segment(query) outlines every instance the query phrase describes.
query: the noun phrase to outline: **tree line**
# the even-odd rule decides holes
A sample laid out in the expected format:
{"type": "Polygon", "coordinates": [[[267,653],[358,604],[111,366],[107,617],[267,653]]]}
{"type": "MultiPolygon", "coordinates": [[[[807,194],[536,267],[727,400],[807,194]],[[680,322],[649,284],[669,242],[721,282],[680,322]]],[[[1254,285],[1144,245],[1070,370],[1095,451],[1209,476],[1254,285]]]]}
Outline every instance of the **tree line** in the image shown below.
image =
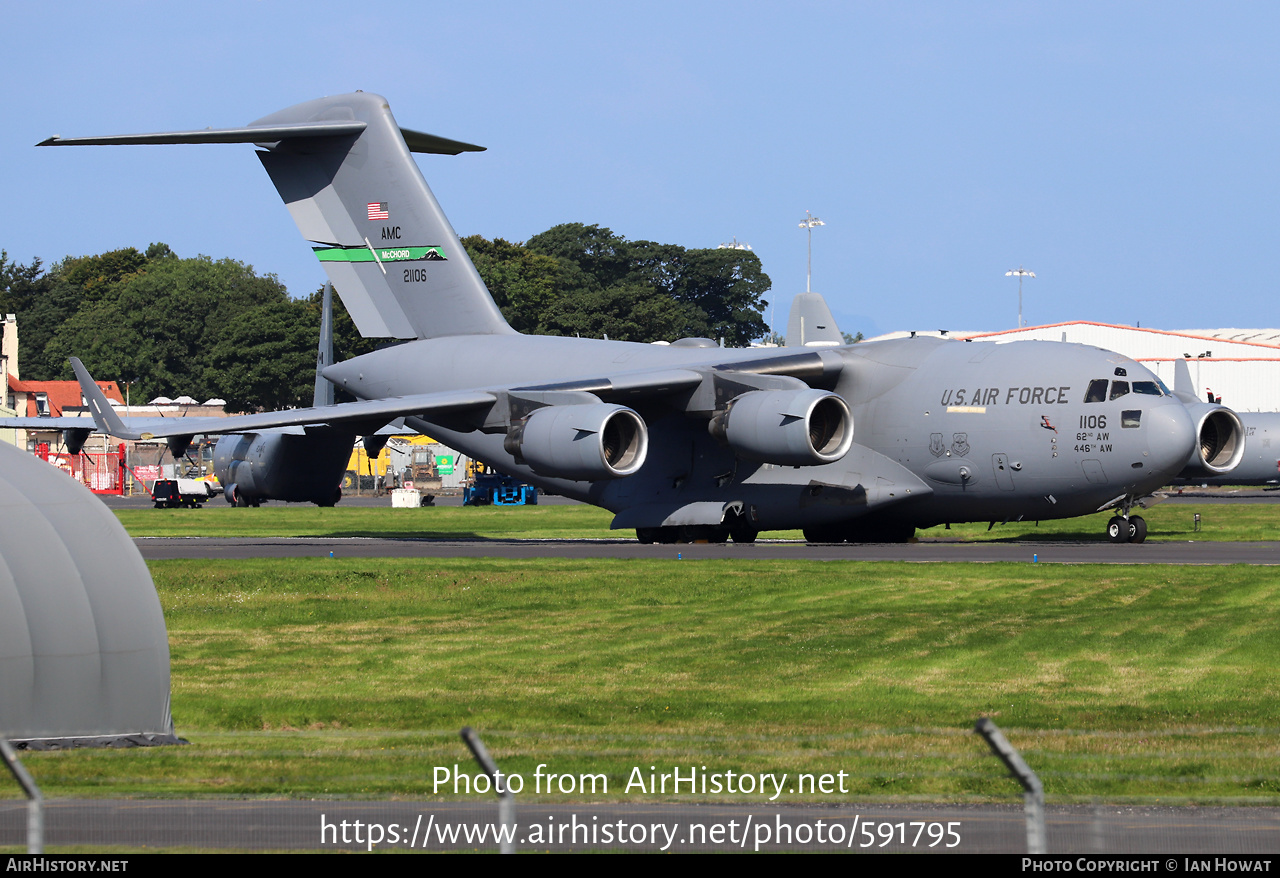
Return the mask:
{"type": "MultiPolygon", "coordinates": [[[[72,379],[68,356],[79,356],[95,377],[128,384],[131,398],[146,400],[162,395],[226,399],[229,412],[310,405],[323,290],[295,299],[273,274],[258,275],[252,267],[236,260],[178,256],[164,243],[154,243],[144,251],[128,248],[91,256],[69,257],[46,268],[38,258],[24,265],[0,250],[0,314],[15,313],[18,319],[21,375],[28,380],[72,379]]],[[[764,318],[770,281],[754,252],[729,249],[693,249],[647,241],[632,241],[604,227],[574,223],[555,226],[521,244],[473,235],[461,240],[508,322],[520,333],[593,337],[648,342],[694,336],[724,340],[725,346],[744,346],[768,332],[764,318]]],[[[342,360],[374,350],[388,340],[361,337],[341,303],[340,288],[334,304],[335,359],[342,360]]]]}

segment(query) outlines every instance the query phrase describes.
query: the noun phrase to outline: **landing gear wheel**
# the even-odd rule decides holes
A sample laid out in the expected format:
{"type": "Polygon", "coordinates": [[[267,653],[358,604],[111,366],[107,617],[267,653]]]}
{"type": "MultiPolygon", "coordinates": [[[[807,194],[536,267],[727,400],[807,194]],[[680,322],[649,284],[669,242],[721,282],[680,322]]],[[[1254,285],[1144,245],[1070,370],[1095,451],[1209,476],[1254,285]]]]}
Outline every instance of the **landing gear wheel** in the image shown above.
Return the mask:
{"type": "Polygon", "coordinates": [[[708,542],[714,544],[722,544],[727,542],[729,538],[730,532],[728,528],[723,526],[713,526],[709,528],[707,535],[708,542]]]}
{"type": "Polygon", "coordinates": [[[1129,521],[1120,516],[1115,516],[1108,521],[1107,528],[1107,536],[1110,541],[1114,543],[1124,543],[1130,541],[1132,533],[1131,527],[1129,521]]]}
{"type": "Polygon", "coordinates": [[[657,528],[645,527],[636,529],[636,536],[639,543],[646,545],[653,544],[658,538],[657,528]]]}
{"type": "Polygon", "coordinates": [[[758,535],[758,531],[746,525],[738,525],[729,527],[729,535],[734,543],[747,544],[754,543],[758,535]]]}
{"type": "Polygon", "coordinates": [[[851,528],[847,535],[847,541],[851,543],[882,543],[899,544],[909,542],[915,535],[915,526],[908,524],[881,524],[874,525],[858,528],[851,528]]]}
{"type": "Polygon", "coordinates": [[[1138,516],[1131,516],[1129,520],[1130,530],[1130,537],[1129,541],[1136,544],[1144,542],[1147,534],[1147,525],[1144,519],[1138,516]]]}
{"type": "Polygon", "coordinates": [[[821,525],[805,528],[802,532],[807,542],[812,543],[840,543],[845,541],[844,535],[839,527],[830,525],[821,525]]]}

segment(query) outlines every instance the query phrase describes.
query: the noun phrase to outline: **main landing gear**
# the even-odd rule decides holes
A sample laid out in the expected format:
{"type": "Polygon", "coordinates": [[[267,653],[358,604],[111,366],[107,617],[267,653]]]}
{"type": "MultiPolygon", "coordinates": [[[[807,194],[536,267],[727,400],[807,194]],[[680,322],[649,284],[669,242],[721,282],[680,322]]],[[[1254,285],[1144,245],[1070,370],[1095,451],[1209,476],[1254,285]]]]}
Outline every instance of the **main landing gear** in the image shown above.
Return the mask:
{"type": "Polygon", "coordinates": [[[759,533],[757,513],[754,506],[748,507],[739,502],[728,505],[722,524],[716,525],[696,525],[641,527],[636,529],[637,540],[642,544],[673,544],[702,542],[722,544],[730,540],[739,544],[754,543],[759,533]]]}
{"type": "Polygon", "coordinates": [[[915,525],[897,522],[869,522],[862,519],[837,523],[811,526],[803,529],[803,535],[808,543],[907,543],[915,536],[915,525]]]}
{"type": "Polygon", "coordinates": [[[646,528],[637,528],[636,532],[638,541],[643,544],[670,544],[704,542],[713,543],[724,543],[730,539],[737,543],[753,543],[759,532],[746,523],[734,522],[733,524],[716,526],[706,525],[652,527],[646,528]]]}
{"type": "Polygon", "coordinates": [[[1141,543],[1145,540],[1147,533],[1147,526],[1145,521],[1142,517],[1134,515],[1127,516],[1117,515],[1109,520],[1107,526],[1107,535],[1109,540],[1114,543],[1141,543]]]}

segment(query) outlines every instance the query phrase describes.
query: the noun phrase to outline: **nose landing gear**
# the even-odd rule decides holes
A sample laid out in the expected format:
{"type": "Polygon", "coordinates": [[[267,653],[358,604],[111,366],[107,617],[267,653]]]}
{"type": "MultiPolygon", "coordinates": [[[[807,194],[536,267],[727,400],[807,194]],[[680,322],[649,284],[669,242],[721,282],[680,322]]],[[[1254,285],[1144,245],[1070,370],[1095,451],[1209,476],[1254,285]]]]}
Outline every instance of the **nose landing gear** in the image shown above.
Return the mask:
{"type": "Polygon", "coordinates": [[[1130,514],[1133,509],[1147,509],[1164,499],[1164,496],[1152,495],[1137,496],[1133,494],[1125,494],[1117,497],[1098,509],[1099,512],[1109,509],[1119,510],[1107,523],[1106,532],[1108,540],[1114,543],[1141,543],[1145,541],[1148,531],[1146,522],[1141,516],[1130,514]]]}

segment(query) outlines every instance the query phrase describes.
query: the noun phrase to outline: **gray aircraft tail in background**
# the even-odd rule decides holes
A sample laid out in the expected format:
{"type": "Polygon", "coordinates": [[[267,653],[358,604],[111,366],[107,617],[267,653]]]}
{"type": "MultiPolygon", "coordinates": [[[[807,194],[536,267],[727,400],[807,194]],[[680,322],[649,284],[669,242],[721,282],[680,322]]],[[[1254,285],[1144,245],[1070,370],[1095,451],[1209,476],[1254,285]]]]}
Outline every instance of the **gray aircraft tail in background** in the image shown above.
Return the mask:
{"type": "MultiPolygon", "coordinates": [[[[1186,473],[1172,482],[1176,485],[1213,485],[1272,486],[1280,484],[1280,412],[1237,412],[1242,425],[1242,454],[1238,465],[1228,474],[1197,472],[1186,473]]],[[[1200,399],[1196,393],[1187,360],[1179,359],[1174,362],[1174,393],[1185,402],[1200,404],[1200,399]]]]}
{"type": "Polygon", "coordinates": [[[795,295],[789,314],[786,347],[820,347],[839,346],[845,343],[843,337],[823,296],[817,293],[808,292],[795,295]]]}
{"type": "MultiPolygon", "coordinates": [[[[1173,396],[1141,363],[1105,350],[1056,342],[973,343],[922,337],[844,346],[824,302],[802,301],[796,347],[725,350],[697,338],[662,346],[603,340],[520,335],[506,324],[422,176],[410,152],[455,154],[480,148],[400,128],[382,97],[360,92],[298,104],[242,128],[45,141],[49,144],[251,143],[362,334],[410,340],[324,368],[324,376],[356,397],[357,402],[228,418],[207,432],[248,432],[280,427],[331,427],[366,436],[399,416],[410,427],[531,484],[613,510],[615,528],[635,528],[641,541],[752,539],[762,530],[801,528],[812,541],[908,539],[917,528],[952,522],[1064,518],[1113,508],[1106,532],[1115,541],[1142,541],[1146,525],[1133,512],[1149,494],[1183,472],[1225,475],[1239,463],[1243,449],[1241,422],[1229,408],[1173,396]]],[[[81,364],[72,361],[95,413],[115,435],[126,435],[81,364]]],[[[149,435],[180,438],[185,426],[169,423],[149,435]]]]}

